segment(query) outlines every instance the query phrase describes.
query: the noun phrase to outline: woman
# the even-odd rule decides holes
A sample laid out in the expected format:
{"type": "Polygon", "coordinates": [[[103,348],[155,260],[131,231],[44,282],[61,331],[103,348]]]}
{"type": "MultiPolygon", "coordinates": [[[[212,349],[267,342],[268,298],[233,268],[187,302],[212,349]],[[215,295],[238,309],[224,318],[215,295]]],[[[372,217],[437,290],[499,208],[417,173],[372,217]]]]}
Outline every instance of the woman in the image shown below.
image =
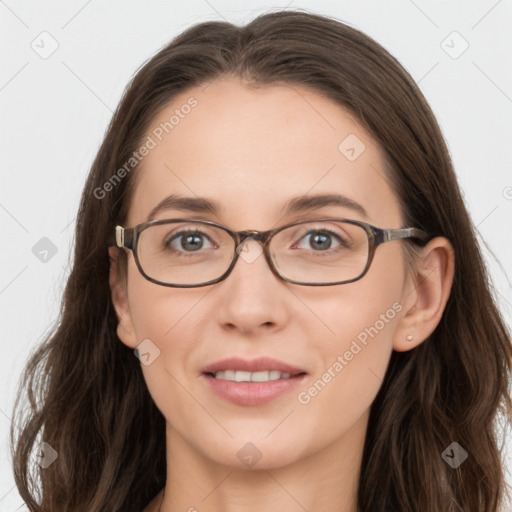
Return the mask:
{"type": "Polygon", "coordinates": [[[33,408],[20,433],[12,432],[15,477],[19,491],[31,510],[259,511],[266,510],[497,512],[504,504],[505,479],[495,426],[498,412],[510,423],[512,406],[507,389],[512,361],[510,335],[494,301],[487,274],[440,129],[421,92],[401,65],[371,38],[335,20],[303,12],[280,11],[260,16],[243,28],[220,22],[200,23],[181,34],[140,69],[125,92],[87,179],[77,221],[75,259],[65,292],[61,322],[28,363],[24,376],[33,408]],[[43,487],[40,500],[31,492],[29,455],[36,447],[41,453],[38,476],[43,487]]]}

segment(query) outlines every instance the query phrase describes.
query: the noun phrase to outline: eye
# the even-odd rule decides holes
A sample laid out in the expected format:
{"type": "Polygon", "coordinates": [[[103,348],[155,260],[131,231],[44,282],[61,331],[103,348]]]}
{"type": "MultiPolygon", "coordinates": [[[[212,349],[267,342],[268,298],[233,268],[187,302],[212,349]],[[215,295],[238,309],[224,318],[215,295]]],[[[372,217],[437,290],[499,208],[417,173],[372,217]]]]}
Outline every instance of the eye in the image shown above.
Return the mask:
{"type": "Polygon", "coordinates": [[[333,240],[337,240],[338,244],[336,248],[348,246],[348,241],[343,238],[338,234],[330,230],[324,229],[318,229],[314,230],[311,230],[303,236],[301,240],[307,240],[308,247],[302,247],[299,242],[299,248],[312,249],[316,251],[325,251],[331,249],[332,247],[333,240]]]}
{"type": "Polygon", "coordinates": [[[171,236],[166,237],[164,241],[164,246],[173,252],[177,252],[181,251],[188,252],[196,252],[204,248],[213,248],[215,246],[208,235],[197,230],[183,230],[185,231],[173,232],[171,236]],[[209,246],[204,247],[206,242],[209,246]]]}

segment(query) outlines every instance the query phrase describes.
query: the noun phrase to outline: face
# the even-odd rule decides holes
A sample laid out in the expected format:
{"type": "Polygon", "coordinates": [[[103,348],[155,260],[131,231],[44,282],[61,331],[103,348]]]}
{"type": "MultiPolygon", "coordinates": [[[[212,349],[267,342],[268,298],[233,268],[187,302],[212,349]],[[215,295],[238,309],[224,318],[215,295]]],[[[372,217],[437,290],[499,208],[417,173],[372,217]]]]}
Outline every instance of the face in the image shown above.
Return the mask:
{"type": "MultiPolygon", "coordinates": [[[[299,461],[334,444],[351,443],[364,437],[370,407],[382,383],[397,334],[407,295],[407,275],[400,241],[380,245],[368,273],[359,281],[341,285],[312,287],[287,283],[272,274],[262,253],[253,262],[240,258],[228,279],[210,286],[186,289],[160,286],[143,278],[129,252],[125,301],[118,300],[119,338],[133,349],[145,340],[151,340],[152,363],[141,367],[150,392],[168,424],[168,442],[185,445],[203,459],[230,466],[243,466],[241,454],[259,451],[262,457],[257,467],[276,467],[299,461]],[[233,356],[249,361],[262,357],[273,358],[306,372],[281,394],[258,405],[237,404],[215,392],[203,371],[206,366],[233,356]]],[[[157,143],[142,160],[125,227],[146,222],[153,207],[172,194],[210,199],[220,205],[218,214],[167,209],[156,214],[155,219],[190,218],[216,221],[234,230],[267,230],[296,220],[335,217],[365,221],[382,228],[403,227],[398,200],[387,181],[381,148],[344,108],[308,88],[273,85],[251,90],[235,79],[222,78],[205,87],[188,89],[159,113],[147,134],[157,143]],[[344,205],[328,205],[283,216],[282,208],[293,197],[338,193],[362,205],[367,215],[344,205]],[[161,130],[178,108],[181,114],[171,129],[161,130]],[[182,108],[192,96],[198,103],[192,108],[182,108]]]]}

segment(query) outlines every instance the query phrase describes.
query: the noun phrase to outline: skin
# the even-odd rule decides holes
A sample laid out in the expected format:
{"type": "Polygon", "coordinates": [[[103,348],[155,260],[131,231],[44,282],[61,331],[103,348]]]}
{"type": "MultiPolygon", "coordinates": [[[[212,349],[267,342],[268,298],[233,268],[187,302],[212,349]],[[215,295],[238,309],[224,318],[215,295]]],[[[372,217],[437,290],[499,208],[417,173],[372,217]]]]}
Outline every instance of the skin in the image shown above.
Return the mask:
{"type": "MultiPolygon", "coordinates": [[[[122,342],[133,349],[148,337],[161,352],[151,365],[141,365],[151,396],[166,419],[167,483],[161,511],[268,511],[295,512],[313,510],[356,512],[356,491],[370,407],[382,383],[392,351],[412,350],[426,339],[438,325],[453,282],[453,250],[447,239],[437,237],[421,250],[414,271],[406,268],[400,240],[380,245],[368,273],[359,281],[338,286],[310,287],[287,283],[274,276],[262,255],[250,263],[240,259],[228,279],[206,287],[187,289],[163,287],[147,281],[139,272],[129,250],[127,279],[111,267],[110,285],[119,322],[118,335],[122,342]],[[305,369],[309,373],[303,386],[261,406],[238,406],[212,393],[199,376],[204,365],[235,355],[248,359],[267,355],[305,369]],[[364,328],[373,325],[397,301],[402,308],[335,377],[307,404],[300,404],[296,393],[307,389],[327,371],[364,328]],[[262,455],[257,464],[249,468],[236,455],[250,441],[262,455]]],[[[206,86],[192,88],[174,99],[154,118],[154,127],[165,121],[192,95],[199,103],[143,160],[125,227],[145,222],[149,211],[171,192],[217,200],[223,208],[220,216],[168,210],[155,218],[200,218],[219,222],[235,230],[252,229],[265,230],[300,219],[333,216],[366,221],[382,228],[402,228],[402,218],[397,197],[385,178],[383,154],[376,141],[344,108],[306,87],[273,85],[251,90],[234,77],[223,77],[206,86]],[[292,195],[341,192],[365,206],[368,218],[345,207],[332,206],[283,218],[279,210],[292,195]],[[367,147],[352,163],[337,148],[349,134],[355,134],[367,147]]],[[[149,512],[158,510],[163,497],[160,492],[145,510],[149,512]]]]}

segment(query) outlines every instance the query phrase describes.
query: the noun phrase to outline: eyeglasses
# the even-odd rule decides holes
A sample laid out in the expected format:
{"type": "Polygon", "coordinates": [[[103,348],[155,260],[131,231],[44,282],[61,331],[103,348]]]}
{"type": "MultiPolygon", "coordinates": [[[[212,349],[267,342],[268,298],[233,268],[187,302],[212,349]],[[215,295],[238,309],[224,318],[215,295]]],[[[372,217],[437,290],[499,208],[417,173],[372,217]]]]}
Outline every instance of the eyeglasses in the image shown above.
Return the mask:
{"type": "Polygon", "coordinates": [[[250,264],[255,258],[254,253],[250,254],[245,243],[252,240],[262,243],[264,256],[272,272],[278,277],[290,283],[308,286],[322,286],[343,284],[359,280],[367,273],[378,246],[389,241],[412,238],[423,246],[430,236],[418,228],[381,229],[364,222],[334,218],[319,219],[298,221],[267,231],[248,230],[235,232],[224,226],[211,221],[190,219],[155,220],[129,228],[117,226],[115,234],[117,247],[132,250],[138,270],[149,281],[164,286],[190,288],[210,285],[228,278],[240,256],[250,264]]]}

